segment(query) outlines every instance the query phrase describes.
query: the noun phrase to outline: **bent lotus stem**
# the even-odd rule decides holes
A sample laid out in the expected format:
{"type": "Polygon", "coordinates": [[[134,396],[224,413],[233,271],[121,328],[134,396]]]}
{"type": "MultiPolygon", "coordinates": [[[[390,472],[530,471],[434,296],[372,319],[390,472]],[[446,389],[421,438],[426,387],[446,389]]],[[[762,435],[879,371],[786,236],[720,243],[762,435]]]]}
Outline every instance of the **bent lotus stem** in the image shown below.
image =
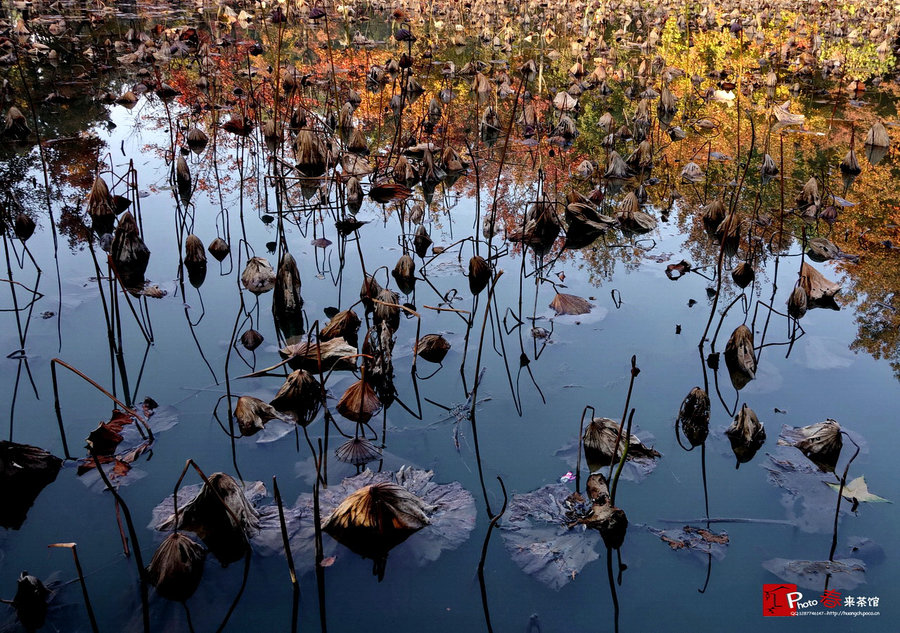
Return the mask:
{"type": "Polygon", "coordinates": [[[69,370],[90,384],[117,404],[130,416],[139,421],[148,434],[140,433],[144,439],[154,440],[154,436],[146,419],[135,410],[125,404],[95,381],[79,370],[58,358],[52,358],[51,363],[51,375],[54,394],[54,405],[65,454],[67,459],[73,459],[69,453],[61,411],[56,366],[59,365],[69,370]]]}
{"type": "Polygon", "coordinates": [[[587,405],[584,409],[581,418],[577,443],[576,474],[576,492],[580,493],[580,476],[582,448],[584,428],[584,421],[586,413],[590,409],[592,418],[596,416],[595,408],[591,405],[587,405]]]}

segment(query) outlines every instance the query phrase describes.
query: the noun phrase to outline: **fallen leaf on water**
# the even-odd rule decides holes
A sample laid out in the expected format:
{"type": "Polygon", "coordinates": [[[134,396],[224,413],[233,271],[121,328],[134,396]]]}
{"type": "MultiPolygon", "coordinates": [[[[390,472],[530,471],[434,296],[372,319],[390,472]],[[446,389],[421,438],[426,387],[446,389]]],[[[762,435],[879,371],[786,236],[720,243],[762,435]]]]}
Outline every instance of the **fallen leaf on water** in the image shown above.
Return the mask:
{"type": "Polygon", "coordinates": [[[557,316],[564,315],[580,315],[589,313],[593,305],[583,298],[573,295],[558,292],[549,306],[555,310],[557,316]]]}
{"type": "Polygon", "coordinates": [[[329,556],[324,558],[323,559],[320,563],[320,566],[324,568],[332,566],[335,562],[337,558],[333,556],[329,556]]]}
{"type": "MultiPolygon", "coordinates": [[[[882,497],[873,494],[869,492],[864,476],[860,476],[845,485],[842,492],[842,496],[848,500],[860,503],[864,502],[887,503],[892,503],[891,501],[882,497]]],[[[829,487],[836,491],[840,491],[840,484],[826,483],[829,487]]]]}

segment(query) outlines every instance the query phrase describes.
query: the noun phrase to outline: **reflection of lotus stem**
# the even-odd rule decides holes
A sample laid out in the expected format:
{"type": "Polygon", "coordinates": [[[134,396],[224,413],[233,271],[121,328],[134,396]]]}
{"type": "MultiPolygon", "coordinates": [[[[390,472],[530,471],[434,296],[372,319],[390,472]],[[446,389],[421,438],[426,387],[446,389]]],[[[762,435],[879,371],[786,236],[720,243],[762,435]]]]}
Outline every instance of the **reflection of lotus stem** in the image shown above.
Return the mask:
{"type": "Polygon", "coordinates": [[[99,629],[90,600],[83,573],[77,553],[76,543],[56,543],[47,546],[53,548],[69,548],[72,552],[77,574],[81,585],[84,599],[93,633],[99,633],[99,629]]]}
{"type": "Polygon", "coordinates": [[[841,478],[838,493],[838,497],[834,520],[833,534],[832,543],[829,556],[829,561],[833,561],[837,544],[838,524],[839,515],[843,493],[850,465],[855,459],[860,452],[860,448],[850,435],[843,431],[842,434],[846,436],[854,445],[856,449],[853,455],[847,463],[841,478]]]}
{"type": "Polygon", "coordinates": [[[490,539],[494,528],[506,511],[508,499],[506,490],[502,478],[498,476],[497,478],[503,493],[503,504],[498,514],[491,517],[483,545],[481,555],[477,569],[486,624],[488,633],[493,633],[488,604],[486,587],[484,573],[484,566],[490,539]]]}
{"type": "Polygon", "coordinates": [[[148,594],[146,571],[144,566],[139,542],[129,509],[118,492],[112,485],[105,472],[96,453],[91,448],[91,454],[98,473],[106,487],[114,497],[117,504],[121,507],[133,546],[135,564],[137,569],[140,585],[143,625],[145,633],[149,633],[150,625],[148,594]]]}
{"type": "Polygon", "coordinates": [[[273,475],[273,494],[277,505],[283,545],[288,567],[291,582],[293,590],[292,631],[296,631],[300,593],[300,588],[295,569],[293,557],[290,546],[281,496],[277,482],[277,478],[273,475]]]}

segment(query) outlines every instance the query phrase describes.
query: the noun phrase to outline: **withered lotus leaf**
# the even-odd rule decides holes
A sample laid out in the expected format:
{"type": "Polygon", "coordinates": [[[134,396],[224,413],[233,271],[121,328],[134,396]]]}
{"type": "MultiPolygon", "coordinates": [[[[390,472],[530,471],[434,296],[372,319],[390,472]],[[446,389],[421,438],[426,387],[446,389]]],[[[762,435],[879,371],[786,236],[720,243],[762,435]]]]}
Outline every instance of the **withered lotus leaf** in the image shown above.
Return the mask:
{"type": "Polygon", "coordinates": [[[708,435],[709,429],[710,407],[710,399],[705,390],[699,387],[693,387],[681,404],[676,423],[690,443],[693,448],[704,443],[708,435]]]}
{"type": "Polygon", "coordinates": [[[486,259],[478,255],[474,255],[469,262],[469,281],[470,291],[474,294],[479,294],[487,285],[490,280],[491,274],[491,268],[486,259]]]}
{"type": "Polygon", "coordinates": [[[370,441],[366,438],[356,437],[345,442],[335,450],[335,456],[339,461],[357,466],[361,466],[381,458],[383,452],[370,441]]]}
{"type": "Polygon", "coordinates": [[[702,182],[704,175],[700,166],[693,162],[688,162],[683,168],[680,175],[683,182],[694,183],[702,182]]]}
{"type": "Polygon", "coordinates": [[[589,313],[593,305],[585,299],[574,295],[562,293],[557,293],[549,306],[555,310],[557,316],[562,315],[580,315],[589,313]]]}
{"type": "Polygon", "coordinates": [[[763,425],[759,420],[755,412],[744,403],[742,407],[725,433],[729,439],[738,464],[749,462],[766,440],[766,433],[763,425]]]}
{"type": "Polygon", "coordinates": [[[97,175],[87,198],[87,209],[91,219],[93,229],[99,234],[112,232],[114,219],[116,214],[114,202],[107,185],[103,178],[97,175]]]}
{"type": "Polygon", "coordinates": [[[322,395],[322,387],[318,380],[306,370],[299,369],[292,372],[287,378],[270,404],[278,411],[290,414],[298,424],[305,426],[312,422],[321,407],[322,395]]]}
{"type": "Polygon", "coordinates": [[[424,258],[427,254],[428,248],[432,245],[432,241],[424,225],[420,224],[416,230],[413,242],[416,253],[420,258],[424,258]]]}
{"type": "Polygon", "coordinates": [[[818,206],[820,202],[818,183],[814,177],[811,177],[804,185],[797,199],[797,203],[801,210],[811,206],[818,206]]]}
{"type": "Polygon", "coordinates": [[[17,582],[17,590],[12,602],[17,618],[24,629],[30,632],[38,630],[44,626],[48,610],[48,600],[51,594],[50,590],[45,586],[41,580],[26,571],[22,571],[17,582]]]}
{"type": "Polygon", "coordinates": [[[183,156],[178,156],[175,165],[175,174],[176,182],[180,192],[190,193],[192,186],[192,180],[189,166],[183,156]]]}
{"type": "Polygon", "coordinates": [[[829,239],[822,237],[817,237],[809,240],[807,244],[807,254],[813,261],[822,262],[838,258],[844,253],[829,239]]]}
{"type": "Polygon", "coordinates": [[[788,301],[788,314],[795,319],[800,319],[806,314],[808,307],[808,298],[805,290],[801,284],[797,284],[792,291],[788,301]]]}
{"type": "Polygon", "coordinates": [[[358,380],[347,388],[337,405],[337,411],[344,417],[352,421],[363,424],[369,421],[381,408],[382,404],[372,386],[364,380],[358,380]]]}
{"type": "Polygon", "coordinates": [[[43,449],[33,446],[0,440],[0,487],[4,492],[3,503],[0,503],[0,526],[9,529],[19,529],[26,519],[27,512],[44,487],[55,481],[62,464],[61,460],[43,449]]]}
{"type": "Polygon", "coordinates": [[[361,324],[359,316],[352,310],[348,309],[335,314],[320,332],[320,340],[325,341],[340,337],[349,341],[355,339],[361,324]]]}
{"type": "Polygon", "coordinates": [[[207,261],[206,254],[201,240],[194,234],[187,235],[185,242],[185,255],[184,260],[186,264],[205,264],[207,261]]]}
{"type": "Polygon", "coordinates": [[[414,348],[414,354],[416,354],[426,361],[436,363],[441,363],[451,347],[449,342],[442,336],[438,334],[427,334],[420,338],[414,348]]]}
{"type": "Polygon", "coordinates": [[[286,250],[280,260],[275,281],[273,300],[273,313],[280,319],[287,319],[298,314],[302,308],[303,302],[300,292],[301,288],[301,280],[295,258],[286,250]]]}
{"type": "Polygon", "coordinates": [[[253,329],[247,329],[242,335],[240,339],[243,346],[249,351],[253,351],[259,347],[265,338],[257,331],[253,329]]]}
{"type": "Polygon", "coordinates": [[[721,224],[725,217],[726,213],[725,205],[720,198],[717,198],[702,208],[702,213],[703,221],[706,226],[716,229],[721,224]]]}
{"type": "Polygon", "coordinates": [[[16,106],[11,106],[8,111],[5,120],[2,135],[6,135],[18,139],[22,140],[28,137],[31,131],[28,125],[25,115],[16,106]]]}
{"type": "Polygon", "coordinates": [[[173,532],[161,543],[154,554],[147,569],[148,579],[162,597],[173,601],[184,602],[194,594],[202,577],[207,551],[200,545],[182,533],[173,532]]]}
{"type": "Polygon", "coordinates": [[[264,429],[267,422],[273,419],[281,419],[281,415],[269,404],[257,398],[250,396],[242,396],[238,398],[234,411],[234,416],[238,423],[241,435],[244,436],[251,436],[264,429]]]}
{"type": "Polygon", "coordinates": [[[186,140],[188,147],[198,153],[204,149],[208,142],[208,137],[199,127],[192,127],[188,132],[186,136],[186,140]]]}
{"type": "Polygon", "coordinates": [[[749,262],[740,262],[732,271],[732,280],[741,288],[745,288],[753,281],[755,274],[753,267],[749,262]]]}
{"type": "Polygon", "coordinates": [[[378,293],[377,300],[374,305],[374,323],[378,325],[383,322],[394,332],[398,329],[399,325],[400,310],[399,303],[399,295],[394,291],[384,288],[378,293]]]}
{"type": "MultiPolygon", "coordinates": [[[[249,538],[260,530],[259,514],[247,499],[243,487],[227,474],[218,472],[210,475],[195,497],[179,509],[177,528],[194,532],[202,540],[223,566],[227,565],[243,557],[249,547],[249,538]]],[[[156,525],[156,530],[171,530],[175,527],[175,515],[172,514],[156,525]]]]}
{"type": "Polygon", "coordinates": [[[803,427],[783,427],[778,442],[779,446],[792,446],[798,449],[822,470],[827,471],[834,471],[843,445],[841,434],[841,428],[838,422],[832,419],[826,419],[825,421],[803,427]]]}
{"type": "Polygon", "coordinates": [[[753,342],[753,334],[747,326],[742,324],[736,328],[727,342],[724,354],[727,367],[734,387],[740,391],[747,383],[755,378],[757,366],[753,342]]]}
{"type": "MultiPolygon", "coordinates": [[[[620,460],[625,447],[625,433],[624,429],[616,451],[616,442],[618,435],[619,423],[610,418],[592,418],[590,423],[585,428],[582,439],[585,458],[591,471],[595,471],[620,460]],[[612,458],[615,450],[615,459],[612,458]]],[[[628,437],[629,445],[627,461],[642,459],[655,459],[660,457],[660,453],[654,449],[644,445],[636,435],[632,434],[628,437]]]]}
{"type": "Polygon", "coordinates": [[[294,150],[297,169],[304,175],[308,177],[317,177],[323,175],[327,166],[327,153],[324,145],[315,132],[308,129],[302,129],[298,133],[294,143],[294,150]]]}
{"type": "Polygon", "coordinates": [[[604,175],[605,178],[623,180],[629,178],[631,175],[628,165],[619,153],[613,150],[610,153],[608,161],[608,165],[604,175]]]}
{"type": "Polygon", "coordinates": [[[885,126],[881,121],[877,121],[869,130],[866,135],[864,145],[873,147],[886,148],[890,146],[890,138],[885,126]]]}
{"type": "Polygon", "coordinates": [[[803,262],[800,273],[800,284],[807,293],[808,300],[812,303],[822,302],[832,299],[837,293],[841,289],[841,285],[829,280],[820,272],[806,262],[803,262]]]}
{"type": "Polygon", "coordinates": [[[230,251],[230,248],[227,242],[218,236],[213,242],[211,242],[208,248],[209,253],[219,262],[223,261],[228,255],[230,251]]]}
{"type": "Polygon", "coordinates": [[[111,250],[111,254],[117,270],[128,288],[140,286],[149,261],[150,253],[140,236],[135,218],[130,212],[126,211],[120,218],[114,234],[111,250]]]}
{"type": "Polygon", "coordinates": [[[276,275],[271,265],[265,258],[259,257],[252,257],[248,261],[242,274],[241,281],[245,288],[254,294],[261,294],[272,290],[275,284],[276,279],[276,275]]]}
{"type": "Polygon", "coordinates": [[[288,365],[293,369],[299,369],[303,368],[316,373],[334,368],[338,370],[353,370],[356,366],[355,360],[347,357],[354,356],[358,350],[342,337],[338,337],[320,342],[303,340],[295,344],[288,345],[278,351],[282,359],[289,359],[288,365]]]}
{"type": "Polygon", "coordinates": [[[403,184],[395,183],[382,183],[372,187],[369,192],[369,197],[377,203],[385,204],[393,200],[404,200],[408,198],[412,195],[412,190],[403,184]]]}
{"type": "Polygon", "coordinates": [[[375,572],[381,579],[388,551],[403,542],[417,531],[430,524],[428,516],[429,507],[417,496],[398,484],[387,482],[382,482],[363,487],[349,495],[323,522],[322,529],[340,543],[361,556],[375,560],[375,572]]]}
{"type": "Polygon", "coordinates": [[[367,312],[372,310],[374,304],[372,300],[378,296],[381,291],[381,286],[374,277],[367,275],[364,280],[359,295],[361,300],[367,312]]]}
{"type": "Polygon", "coordinates": [[[415,275],[415,263],[412,257],[408,254],[404,253],[399,259],[392,273],[392,275],[397,282],[401,290],[406,294],[410,294],[414,289],[416,280],[415,275]]]}
{"type": "Polygon", "coordinates": [[[839,167],[844,174],[853,175],[857,175],[862,171],[854,150],[852,147],[845,156],[839,167]]]}
{"type": "Polygon", "coordinates": [[[596,473],[589,476],[586,485],[586,493],[591,502],[590,514],[580,519],[580,522],[599,531],[606,546],[613,549],[619,548],[623,543],[627,532],[628,522],[625,512],[612,504],[607,483],[602,474],[596,473]]]}

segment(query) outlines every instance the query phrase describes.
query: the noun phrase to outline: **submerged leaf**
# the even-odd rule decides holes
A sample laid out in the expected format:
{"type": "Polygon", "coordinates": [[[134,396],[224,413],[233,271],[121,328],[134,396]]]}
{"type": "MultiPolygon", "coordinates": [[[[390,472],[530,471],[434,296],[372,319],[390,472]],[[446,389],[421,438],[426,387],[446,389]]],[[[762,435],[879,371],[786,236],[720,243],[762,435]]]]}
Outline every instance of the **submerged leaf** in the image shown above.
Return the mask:
{"type": "Polygon", "coordinates": [[[866,566],[860,559],[847,559],[828,561],[792,560],[780,558],[775,558],[762,563],[763,568],[770,572],[785,582],[792,583],[804,588],[819,591],[827,584],[830,589],[842,591],[850,591],[865,583],[866,566]]]}

